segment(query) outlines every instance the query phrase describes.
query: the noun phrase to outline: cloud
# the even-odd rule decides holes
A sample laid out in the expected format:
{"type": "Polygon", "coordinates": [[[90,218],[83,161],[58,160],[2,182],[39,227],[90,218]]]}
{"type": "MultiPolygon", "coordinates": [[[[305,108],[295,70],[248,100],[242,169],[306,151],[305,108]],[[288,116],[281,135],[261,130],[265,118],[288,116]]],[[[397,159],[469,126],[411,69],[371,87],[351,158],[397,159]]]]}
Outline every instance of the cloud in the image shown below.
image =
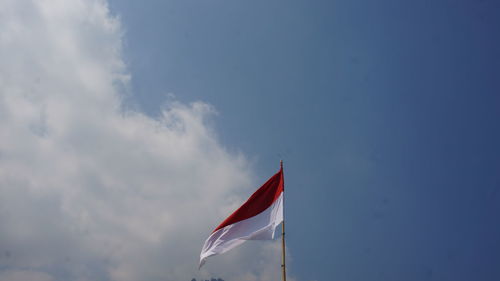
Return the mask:
{"type": "Polygon", "coordinates": [[[27,281],[25,280],[34,281],[51,281],[53,280],[48,274],[40,272],[30,271],[14,271],[7,270],[0,272],[0,281],[27,281]]]}
{"type": "Polygon", "coordinates": [[[165,105],[162,116],[154,119],[125,105],[122,89],[127,88],[129,77],[121,52],[123,34],[119,19],[110,15],[106,2],[97,0],[42,0],[34,1],[0,0],[0,150],[0,280],[189,280],[194,277],[220,277],[230,280],[268,280],[279,277],[279,251],[277,243],[254,243],[209,262],[202,272],[197,271],[198,255],[204,240],[214,226],[242,201],[241,194],[248,194],[256,183],[245,155],[230,153],[219,143],[215,132],[207,123],[215,111],[210,105],[202,102],[187,104],[172,102],[165,105]]]}

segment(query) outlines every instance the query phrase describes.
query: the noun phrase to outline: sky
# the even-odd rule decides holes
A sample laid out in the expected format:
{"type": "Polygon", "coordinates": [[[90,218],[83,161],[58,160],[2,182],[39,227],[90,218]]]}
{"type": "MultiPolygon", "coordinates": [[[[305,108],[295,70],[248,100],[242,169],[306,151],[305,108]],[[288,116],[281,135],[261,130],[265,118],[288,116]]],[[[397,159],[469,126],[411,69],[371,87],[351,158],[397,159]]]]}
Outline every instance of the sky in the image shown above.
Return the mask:
{"type": "Polygon", "coordinates": [[[500,280],[500,148],[500,37],[500,4],[495,1],[296,1],[220,1],[42,0],[38,1],[0,0],[0,281],[117,280],[176,281],[217,277],[229,281],[263,281],[280,279],[280,241],[249,242],[223,255],[214,257],[198,272],[198,256],[204,241],[211,231],[279,168],[279,159],[284,160],[287,234],[288,274],[291,281],[388,281],[392,280],[493,281],[500,280]]]}

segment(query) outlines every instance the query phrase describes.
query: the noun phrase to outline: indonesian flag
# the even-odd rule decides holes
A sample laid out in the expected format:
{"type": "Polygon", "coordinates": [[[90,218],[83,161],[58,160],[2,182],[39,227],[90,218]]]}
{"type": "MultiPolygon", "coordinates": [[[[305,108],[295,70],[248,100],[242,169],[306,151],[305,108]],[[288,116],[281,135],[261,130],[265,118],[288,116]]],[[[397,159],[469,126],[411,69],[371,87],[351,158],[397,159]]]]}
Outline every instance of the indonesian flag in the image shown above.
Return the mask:
{"type": "Polygon", "coordinates": [[[208,257],[215,255],[224,253],[248,240],[269,240],[274,238],[275,229],[283,220],[283,193],[284,187],[283,168],[273,176],[262,186],[239,208],[220,224],[211,234],[205,242],[200,255],[200,269],[208,257]]]}

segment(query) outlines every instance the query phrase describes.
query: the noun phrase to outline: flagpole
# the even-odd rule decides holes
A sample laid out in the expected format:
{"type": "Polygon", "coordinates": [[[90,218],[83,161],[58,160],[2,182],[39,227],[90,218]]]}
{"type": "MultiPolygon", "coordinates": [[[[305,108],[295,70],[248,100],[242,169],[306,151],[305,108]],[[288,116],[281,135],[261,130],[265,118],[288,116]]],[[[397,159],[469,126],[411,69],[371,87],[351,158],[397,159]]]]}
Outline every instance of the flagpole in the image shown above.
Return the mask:
{"type": "MultiPolygon", "coordinates": [[[[285,255],[286,257],[285,248],[285,222],[284,215],[283,215],[282,230],[282,262],[281,266],[282,270],[282,281],[286,281],[286,272],[285,255]]],[[[284,182],[283,185],[283,214],[284,214],[284,203],[285,199],[284,188],[284,182]]],[[[281,171],[283,174],[283,162],[284,161],[280,160],[280,165],[281,171]]],[[[284,178],[283,175],[282,173],[282,177],[284,178]]]]}

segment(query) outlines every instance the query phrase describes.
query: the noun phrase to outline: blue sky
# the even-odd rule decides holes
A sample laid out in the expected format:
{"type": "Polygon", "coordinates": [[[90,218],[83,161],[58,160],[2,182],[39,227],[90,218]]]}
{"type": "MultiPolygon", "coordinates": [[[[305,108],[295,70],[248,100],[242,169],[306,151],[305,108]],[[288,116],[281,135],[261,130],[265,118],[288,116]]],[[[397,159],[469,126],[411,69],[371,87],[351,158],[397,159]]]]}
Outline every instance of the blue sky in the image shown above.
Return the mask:
{"type": "Polygon", "coordinates": [[[274,173],[281,158],[285,161],[287,203],[288,243],[292,257],[290,273],[302,280],[498,280],[500,255],[498,215],[500,208],[500,129],[498,122],[500,115],[500,41],[496,34],[500,25],[497,1],[479,1],[110,1],[111,12],[120,15],[125,31],[125,56],[132,74],[133,101],[154,117],[170,92],[183,102],[199,100],[212,104],[219,113],[213,119],[220,141],[232,151],[241,151],[252,160],[261,180],[274,173]]]}
{"type": "Polygon", "coordinates": [[[229,281],[265,281],[280,278],[280,241],[251,242],[208,261],[200,272],[197,267],[201,246],[212,229],[279,168],[279,160],[284,159],[289,281],[388,281],[393,280],[500,281],[500,227],[497,220],[500,209],[500,75],[499,3],[492,1],[238,1],[24,0],[0,0],[0,235],[0,281],[174,281],[219,278],[229,281]]]}

